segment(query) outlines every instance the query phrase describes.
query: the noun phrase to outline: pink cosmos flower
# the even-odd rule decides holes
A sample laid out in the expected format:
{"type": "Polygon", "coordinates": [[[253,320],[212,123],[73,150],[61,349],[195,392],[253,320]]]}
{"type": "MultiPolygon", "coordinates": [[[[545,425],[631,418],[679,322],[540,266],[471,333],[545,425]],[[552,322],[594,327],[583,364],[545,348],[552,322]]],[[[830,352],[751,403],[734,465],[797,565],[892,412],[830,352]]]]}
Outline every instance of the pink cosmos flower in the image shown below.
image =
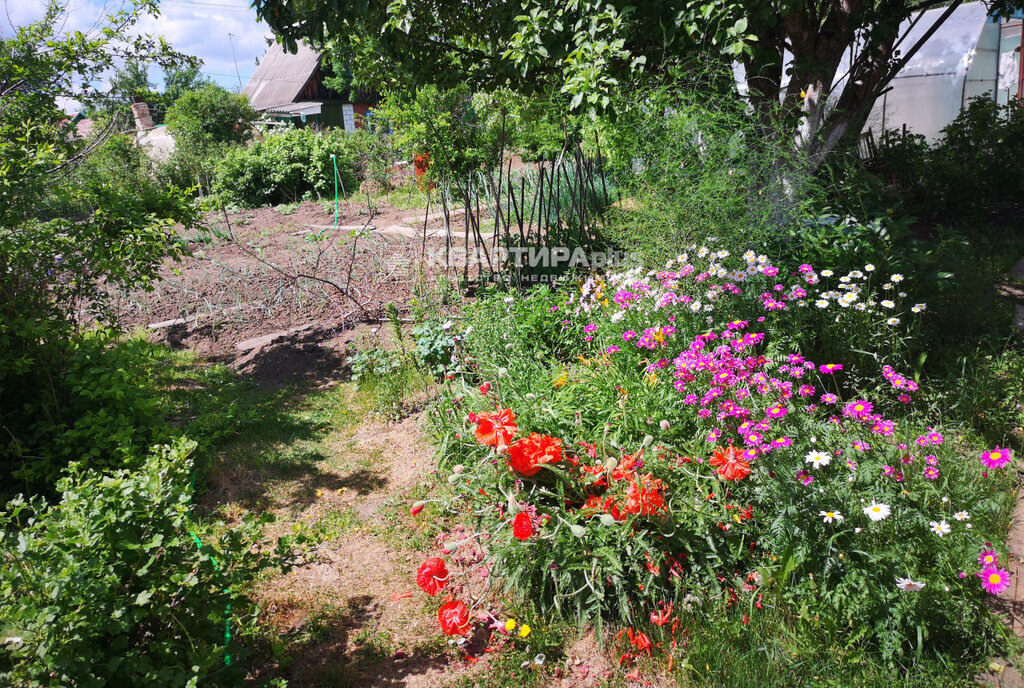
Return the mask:
{"type": "Polygon", "coordinates": [[[939,477],[940,473],[939,469],[934,466],[927,466],[923,472],[923,476],[928,479],[933,480],[937,479],[939,477]]]}
{"type": "Polygon", "coordinates": [[[776,405],[767,409],[767,416],[774,418],[780,418],[786,416],[788,413],[788,409],[785,407],[780,405],[776,405]]]}
{"type": "Polygon", "coordinates": [[[1011,450],[1007,448],[1001,448],[997,446],[993,449],[982,452],[980,456],[980,460],[985,467],[992,469],[997,469],[1002,468],[1009,464],[1012,458],[1011,450]]]}
{"type": "Polygon", "coordinates": [[[995,550],[990,547],[981,551],[978,558],[980,566],[984,568],[997,566],[998,562],[998,556],[995,550]]]}
{"type": "Polygon", "coordinates": [[[842,370],[844,366],[841,364],[829,363],[827,364],[823,364],[819,366],[819,372],[823,374],[833,374],[842,370]]]}
{"type": "Polygon", "coordinates": [[[984,569],[976,575],[980,578],[983,589],[991,594],[997,595],[1003,592],[1010,585],[1010,575],[1008,571],[994,566],[984,568],[984,569]]]}
{"type": "Polygon", "coordinates": [[[618,352],[620,347],[613,345],[606,347],[606,354],[610,355],[618,352]]]}
{"type": "Polygon", "coordinates": [[[757,446],[761,444],[762,440],[762,435],[756,432],[749,432],[744,435],[744,443],[749,446],[757,446]]]}
{"type": "Polygon", "coordinates": [[[873,409],[873,405],[865,400],[860,399],[849,402],[845,405],[843,411],[844,415],[852,418],[863,419],[870,415],[873,409]]]}
{"type": "Polygon", "coordinates": [[[796,475],[796,479],[803,483],[803,485],[808,486],[814,481],[814,477],[804,470],[799,470],[796,475]]]}

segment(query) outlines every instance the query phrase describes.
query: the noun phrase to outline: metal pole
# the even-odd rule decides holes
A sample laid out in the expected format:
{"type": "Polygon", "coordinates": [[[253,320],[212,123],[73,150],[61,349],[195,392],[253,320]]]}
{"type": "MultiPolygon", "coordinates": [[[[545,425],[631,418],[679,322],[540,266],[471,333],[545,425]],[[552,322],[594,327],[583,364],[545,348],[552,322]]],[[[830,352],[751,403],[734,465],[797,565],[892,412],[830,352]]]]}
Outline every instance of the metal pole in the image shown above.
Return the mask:
{"type": "Polygon", "coordinates": [[[240,93],[244,90],[241,82],[240,73],[238,67],[237,58],[234,47],[233,43],[233,39],[234,35],[230,32],[228,33],[229,41],[231,47],[233,58],[236,71],[236,76],[238,80],[239,92],[240,93]]]}

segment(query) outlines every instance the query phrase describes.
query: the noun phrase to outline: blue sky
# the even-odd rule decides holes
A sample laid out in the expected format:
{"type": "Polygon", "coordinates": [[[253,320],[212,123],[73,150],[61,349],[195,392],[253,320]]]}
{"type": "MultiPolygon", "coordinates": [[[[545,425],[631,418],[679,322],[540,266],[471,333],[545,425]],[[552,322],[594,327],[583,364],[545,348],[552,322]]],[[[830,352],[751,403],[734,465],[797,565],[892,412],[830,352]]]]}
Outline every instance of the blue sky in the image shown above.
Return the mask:
{"type": "MultiPolygon", "coordinates": [[[[160,17],[146,17],[138,25],[138,32],[163,36],[179,51],[199,57],[204,61],[203,70],[208,77],[232,91],[239,90],[231,41],[237,57],[237,67],[243,86],[255,69],[255,61],[263,56],[267,47],[265,38],[272,34],[266,25],[258,21],[247,0],[160,0],[160,17]]],[[[19,26],[39,18],[46,5],[45,0],[0,0],[0,33],[10,33],[12,25],[19,26]]],[[[107,13],[123,6],[120,0],[66,0],[68,5],[67,28],[85,30],[91,27],[106,5],[107,13]]],[[[162,74],[156,67],[150,70],[150,78],[158,87],[162,87],[162,74]]]]}

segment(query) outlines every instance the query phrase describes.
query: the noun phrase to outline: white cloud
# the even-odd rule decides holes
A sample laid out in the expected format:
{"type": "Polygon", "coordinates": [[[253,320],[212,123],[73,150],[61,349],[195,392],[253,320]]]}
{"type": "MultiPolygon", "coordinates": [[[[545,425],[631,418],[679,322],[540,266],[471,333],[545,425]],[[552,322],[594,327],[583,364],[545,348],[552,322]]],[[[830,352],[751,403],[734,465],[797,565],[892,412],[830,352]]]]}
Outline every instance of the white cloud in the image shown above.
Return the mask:
{"type": "MultiPolygon", "coordinates": [[[[243,86],[255,69],[255,62],[263,56],[267,48],[265,38],[272,35],[268,27],[257,19],[247,0],[163,0],[160,5],[160,15],[142,17],[136,28],[137,33],[161,35],[178,51],[198,57],[204,61],[202,69],[209,77],[229,90],[237,90],[239,80],[236,75],[235,60],[237,56],[237,70],[243,86]],[[228,34],[233,34],[234,56],[228,34]]],[[[118,10],[123,5],[122,0],[68,0],[66,30],[86,30],[93,26],[103,11],[110,12],[118,10]]],[[[9,35],[14,27],[39,19],[45,10],[47,0],[0,0],[0,33],[9,35]]],[[[162,87],[162,75],[158,67],[151,67],[150,80],[162,87]]]]}

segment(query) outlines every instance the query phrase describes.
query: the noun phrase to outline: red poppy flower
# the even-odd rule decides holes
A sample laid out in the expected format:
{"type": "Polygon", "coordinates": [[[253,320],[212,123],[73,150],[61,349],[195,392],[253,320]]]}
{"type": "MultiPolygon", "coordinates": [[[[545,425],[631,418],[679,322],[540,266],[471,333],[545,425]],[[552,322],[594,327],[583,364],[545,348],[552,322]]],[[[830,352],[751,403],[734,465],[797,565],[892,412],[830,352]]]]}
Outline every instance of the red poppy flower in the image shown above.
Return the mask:
{"type": "Polygon", "coordinates": [[[451,636],[458,635],[460,636],[465,635],[469,628],[469,615],[467,607],[462,601],[455,600],[451,600],[441,605],[438,611],[438,620],[442,630],[445,634],[451,636]]]}
{"type": "Polygon", "coordinates": [[[523,540],[529,539],[534,533],[531,519],[526,513],[520,512],[515,517],[513,521],[513,535],[516,539],[523,540]]]}
{"type": "Polygon", "coordinates": [[[531,433],[528,437],[520,439],[509,447],[508,454],[508,463],[511,468],[525,477],[536,475],[540,470],[542,465],[559,462],[562,457],[562,441],[557,438],[531,433]]]}
{"type": "Polygon", "coordinates": [[[651,474],[647,474],[638,481],[631,482],[627,491],[626,501],[622,512],[647,516],[654,515],[665,508],[664,500],[661,493],[662,487],[662,481],[658,479],[652,479],[651,474]]]}
{"type": "Polygon", "coordinates": [[[709,463],[713,467],[717,469],[717,474],[728,481],[740,480],[750,475],[750,465],[743,457],[743,451],[729,444],[728,448],[717,447],[709,463]]]}
{"type": "Polygon", "coordinates": [[[442,558],[435,557],[426,559],[421,565],[417,572],[416,580],[419,587],[432,596],[437,595],[446,585],[449,579],[449,572],[446,567],[445,563],[442,558]]]}
{"type": "Polygon", "coordinates": [[[477,425],[475,434],[478,442],[495,448],[500,445],[509,446],[516,431],[515,414],[508,408],[497,412],[479,414],[474,421],[477,425]]]}
{"type": "Polygon", "coordinates": [[[641,449],[633,455],[626,455],[621,458],[616,466],[611,473],[613,479],[617,481],[624,481],[631,480],[634,476],[639,463],[643,458],[644,449],[641,449]]]}
{"type": "Polygon", "coordinates": [[[489,391],[491,386],[489,382],[486,382],[479,386],[479,390],[481,395],[486,396],[489,391]]]}
{"type": "Polygon", "coordinates": [[[660,627],[666,625],[671,619],[673,608],[672,604],[665,605],[665,603],[662,603],[662,608],[660,612],[656,611],[651,612],[650,616],[651,622],[660,627]]]}

